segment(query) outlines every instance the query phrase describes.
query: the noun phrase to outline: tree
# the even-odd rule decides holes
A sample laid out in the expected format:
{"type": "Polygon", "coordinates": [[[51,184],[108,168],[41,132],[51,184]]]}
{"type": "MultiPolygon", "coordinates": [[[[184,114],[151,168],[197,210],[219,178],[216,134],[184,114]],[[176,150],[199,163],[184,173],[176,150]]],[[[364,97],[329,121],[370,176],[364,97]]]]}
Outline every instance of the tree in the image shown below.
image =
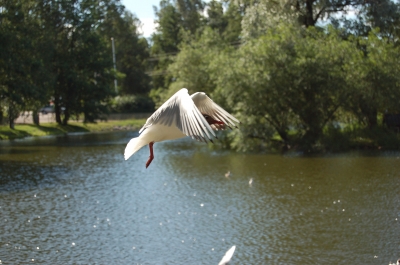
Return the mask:
{"type": "Polygon", "coordinates": [[[178,12],[181,14],[182,18],[182,25],[183,29],[188,31],[192,34],[195,34],[197,30],[201,27],[202,19],[201,13],[203,12],[204,8],[204,3],[200,0],[175,0],[178,12]]]}
{"type": "Polygon", "coordinates": [[[354,113],[361,124],[364,124],[371,128],[378,126],[378,114],[389,113],[400,113],[400,108],[398,102],[400,95],[400,78],[399,74],[400,69],[397,60],[400,54],[400,50],[385,38],[381,38],[379,32],[374,31],[369,34],[368,38],[353,38],[353,41],[359,45],[363,50],[362,56],[354,58],[351,69],[348,69],[348,82],[353,87],[351,97],[347,102],[347,109],[354,113]]]}
{"type": "Polygon", "coordinates": [[[104,12],[104,20],[99,24],[98,33],[103,37],[111,58],[111,38],[115,39],[116,63],[118,72],[122,73],[124,77],[119,80],[119,84],[118,93],[122,95],[145,94],[149,92],[149,85],[150,79],[146,72],[147,65],[146,63],[149,56],[149,47],[146,39],[139,36],[138,29],[140,21],[131,13],[115,3],[109,4],[104,12]]]}
{"type": "Polygon", "coordinates": [[[53,92],[56,120],[60,124],[67,124],[72,115],[79,116],[83,111],[85,116],[85,121],[92,121],[96,118],[101,117],[105,110],[102,106],[109,97],[113,94],[111,70],[112,64],[110,53],[106,53],[106,47],[96,31],[102,18],[102,6],[96,0],[74,1],[66,1],[42,0],[39,7],[40,15],[43,19],[43,27],[48,33],[48,39],[53,45],[49,51],[52,55],[51,64],[50,68],[54,77],[53,92]]]}
{"type": "Polygon", "coordinates": [[[371,1],[371,4],[364,8],[366,15],[367,21],[371,27],[371,30],[379,27],[379,35],[383,36],[392,42],[397,42],[400,36],[400,6],[399,2],[396,3],[390,0],[381,0],[377,1],[371,1]]]}
{"type": "Polygon", "coordinates": [[[231,43],[233,44],[238,43],[241,39],[242,23],[243,13],[240,7],[236,6],[232,1],[230,1],[227,8],[225,14],[224,12],[224,17],[227,22],[226,28],[225,29],[223,33],[223,36],[226,41],[231,43]]]}
{"type": "Polygon", "coordinates": [[[167,71],[168,66],[172,63],[172,57],[179,52],[178,47],[182,39],[181,31],[182,27],[182,18],[176,7],[168,0],[162,0],[160,3],[160,9],[154,8],[157,17],[156,21],[158,25],[156,29],[157,30],[152,36],[152,40],[153,44],[151,48],[151,56],[153,57],[151,62],[152,78],[152,90],[151,95],[154,101],[159,101],[161,93],[169,86],[172,81],[172,76],[167,71]]]}
{"type": "Polygon", "coordinates": [[[193,40],[181,43],[181,50],[175,58],[174,62],[169,66],[168,71],[173,77],[174,82],[170,84],[168,92],[161,98],[159,104],[164,101],[174,93],[183,87],[188,88],[190,92],[202,91],[209,94],[213,92],[215,88],[215,80],[210,69],[215,58],[226,49],[230,48],[228,43],[225,42],[217,30],[213,30],[208,26],[198,40],[193,40]]]}
{"type": "Polygon", "coordinates": [[[227,25],[227,21],[224,18],[223,6],[222,3],[215,0],[214,0],[209,3],[208,4],[207,15],[208,15],[206,19],[207,21],[207,25],[213,29],[216,29],[221,35],[225,29],[227,25]]]}
{"type": "Polygon", "coordinates": [[[4,1],[1,7],[0,20],[0,37],[2,45],[0,53],[0,97],[1,105],[7,106],[8,119],[10,128],[14,128],[14,120],[19,116],[19,112],[33,106],[38,106],[48,94],[46,88],[44,78],[45,74],[44,63],[41,56],[43,52],[39,35],[38,21],[29,16],[29,3],[17,1],[4,1]]]}
{"type": "Polygon", "coordinates": [[[217,92],[223,95],[229,104],[241,114],[245,135],[241,136],[244,142],[234,141],[237,148],[245,149],[249,148],[249,144],[271,142],[273,130],[278,134],[286,146],[298,145],[300,149],[308,150],[312,148],[322,136],[323,128],[330,122],[334,121],[337,110],[344,104],[350,92],[346,83],[346,76],[343,70],[350,62],[351,55],[358,52],[355,46],[348,42],[342,42],[338,33],[331,31],[327,34],[310,27],[308,30],[299,31],[297,27],[285,25],[280,25],[263,36],[248,42],[239,49],[239,54],[235,55],[230,54],[220,61],[225,62],[218,67],[225,70],[218,73],[217,86],[217,92]]]}
{"type": "Polygon", "coordinates": [[[243,22],[243,36],[247,38],[255,37],[264,34],[268,28],[272,28],[282,21],[290,21],[304,27],[312,27],[317,26],[323,22],[325,23],[332,19],[335,20],[335,16],[341,15],[345,16],[350,11],[358,10],[359,12],[363,8],[372,5],[376,1],[354,0],[287,0],[283,1],[263,0],[237,0],[236,4],[244,4],[246,7],[243,22]]]}
{"type": "MultiPolygon", "coordinates": [[[[201,73],[185,75],[190,72],[182,69],[197,69],[208,64],[206,62],[214,53],[208,49],[214,49],[213,44],[219,46],[218,42],[236,45],[240,42],[241,20],[240,8],[230,2],[227,6],[227,11],[224,13],[224,8],[222,3],[215,1],[210,2],[207,9],[208,17],[199,16],[205,5],[200,1],[176,1],[175,4],[167,0],[160,1],[160,10],[155,9],[158,24],[157,31],[152,37],[153,45],[151,49],[152,59],[154,63],[152,70],[153,75],[152,82],[153,89],[151,94],[154,101],[160,103],[165,99],[165,95],[169,95],[180,84],[189,82],[192,87],[200,87],[204,82],[198,83],[194,81],[206,80],[208,76],[203,70],[201,73]],[[218,39],[218,41],[209,39],[211,35],[219,34],[223,37],[218,39]],[[196,60],[201,61],[198,66],[190,64],[196,60]],[[183,58],[191,60],[185,64],[183,58]],[[176,64],[173,58],[178,54],[176,64]],[[211,33],[211,29],[219,33],[211,33]],[[167,92],[165,92],[167,88],[172,88],[167,92]],[[182,70],[175,70],[180,67],[182,70]],[[192,77],[192,81],[188,80],[192,77]]],[[[208,88],[202,87],[203,90],[208,88]]]]}
{"type": "Polygon", "coordinates": [[[389,41],[394,43],[398,42],[400,31],[400,5],[398,2],[390,0],[377,0],[375,1],[367,1],[357,9],[353,10],[356,15],[347,16],[344,12],[341,16],[331,17],[330,22],[336,27],[344,31],[344,37],[347,37],[351,35],[362,36],[367,38],[370,32],[375,30],[375,33],[389,41]],[[379,28],[379,33],[374,29],[379,28]]]}
{"type": "Polygon", "coordinates": [[[210,27],[214,30],[217,30],[227,41],[232,43],[236,43],[240,40],[241,24],[242,17],[241,13],[240,8],[231,2],[228,3],[226,12],[224,12],[224,8],[223,3],[214,0],[208,3],[207,15],[209,15],[205,18],[206,22],[206,26],[210,27]]]}

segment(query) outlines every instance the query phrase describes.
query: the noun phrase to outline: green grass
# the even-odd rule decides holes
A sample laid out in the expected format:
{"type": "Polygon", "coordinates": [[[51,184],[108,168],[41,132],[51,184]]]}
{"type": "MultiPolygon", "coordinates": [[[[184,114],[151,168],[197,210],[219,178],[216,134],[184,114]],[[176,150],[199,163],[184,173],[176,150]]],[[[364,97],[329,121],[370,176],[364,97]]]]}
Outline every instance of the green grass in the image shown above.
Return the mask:
{"type": "Polygon", "coordinates": [[[71,122],[67,125],[59,125],[56,123],[44,123],[38,126],[31,124],[16,124],[15,129],[11,129],[7,126],[0,126],[0,140],[8,140],[32,136],[60,135],[72,132],[97,132],[102,131],[125,130],[136,130],[142,127],[146,120],[144,119],[136,119],[134,120],[116,120],[103,122],[99,122],[95,124],[84,124],[80,122],[71,122]]]}

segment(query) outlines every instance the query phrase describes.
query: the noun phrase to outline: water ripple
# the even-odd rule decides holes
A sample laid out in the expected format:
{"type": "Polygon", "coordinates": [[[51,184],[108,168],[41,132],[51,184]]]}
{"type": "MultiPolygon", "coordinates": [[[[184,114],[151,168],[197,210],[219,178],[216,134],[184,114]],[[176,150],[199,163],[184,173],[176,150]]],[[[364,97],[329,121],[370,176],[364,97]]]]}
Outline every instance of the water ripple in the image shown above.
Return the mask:
{"type": "Polygon", "coordinates": [[[2,264],[217,264],[230,246],[237,245],[232,264],[316,264],[324,262],[339,264],[355,260],[364,264],[385,264],[398,258],[397,238],[400,233],[400,218],[399,171],[400,161],[398,153],[336,155],[316,157],[245,154],[217,150],[211,151],[205,146],[186,139],[173,142],[157,143],[155,147],[155,158],[149,169],[145,168],[149,150],[145,147],[126,162],[123,158],[125,143],[136,133],[122,132],[112,134],[78,135],[2,143],[0,154],[0,235],[0,255],[2,264]]]}

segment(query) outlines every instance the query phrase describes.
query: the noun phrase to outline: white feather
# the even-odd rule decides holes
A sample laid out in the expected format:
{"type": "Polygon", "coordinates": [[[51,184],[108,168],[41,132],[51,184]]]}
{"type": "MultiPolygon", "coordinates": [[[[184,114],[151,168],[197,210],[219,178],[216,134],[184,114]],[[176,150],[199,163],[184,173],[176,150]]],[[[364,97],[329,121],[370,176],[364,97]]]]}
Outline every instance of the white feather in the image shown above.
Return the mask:
{"type": "Polygon", "coordinates": [[[148,143],[139,137],[135,137],[137,138],[132,138],[128,143],[125,149],[124,156],[125,160],[126,160],[139,150],[142,147],[148,143]]]}
{"type": "Polygon", "coordinates": [[[222,259],[219,263],[218,265],[224,265],[228,263],[231,259],[235,251],[236,246],[232,246],[226,253],[222,259]]]}

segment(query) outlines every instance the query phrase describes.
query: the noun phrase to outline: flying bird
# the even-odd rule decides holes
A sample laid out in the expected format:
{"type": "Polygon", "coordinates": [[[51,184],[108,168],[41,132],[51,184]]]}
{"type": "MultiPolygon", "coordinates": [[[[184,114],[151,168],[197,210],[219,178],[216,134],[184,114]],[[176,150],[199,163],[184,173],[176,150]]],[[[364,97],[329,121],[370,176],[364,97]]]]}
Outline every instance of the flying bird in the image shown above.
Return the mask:
{"type": "Polygon", "coordinates": [[[219,263],[218,265],[225,265],[229,263],[235,251],[236,246],[232,246],[226,253],[222,259],[219,263]]]}
{"type": "Polygon", "coordinates": [[[139,131],[139,136],[130,140],[125,149],[124,155],[125,161],[145,145],[149,145],[150,155],[145,167],[147,168],[154,158],[153,147],[154,143],[169,140],[181,138],[188,136],[196,140],[205,142],[209,141],[213,143],[212,138],[217,138],[214,131],[223,130],[227,127],[231,129],[237,126],[238,120],[214,102],[203,92],[197,92],[189,96],[187,88],[183,88],[177,92],[155,111],[147,120],[145,124],[139,131]]]}

